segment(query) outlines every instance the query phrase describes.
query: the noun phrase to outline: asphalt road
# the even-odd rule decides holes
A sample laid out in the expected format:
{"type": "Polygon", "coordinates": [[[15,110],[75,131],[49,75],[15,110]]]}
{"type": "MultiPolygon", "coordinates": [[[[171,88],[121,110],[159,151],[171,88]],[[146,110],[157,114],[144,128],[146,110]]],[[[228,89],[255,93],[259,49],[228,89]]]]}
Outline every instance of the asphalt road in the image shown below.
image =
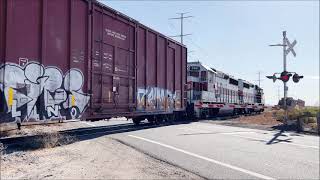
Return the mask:
{"type": "Polygon", "coordinates": [[[154,157],[170,163],[209,179],[309,179],[319,179],[319,137],[292,133],[285,133],[277,131],[269,131],[226,126],[197,122],[192,123],[167,126],[157,128],[147,129],[111,135],[114,138],[141,151],[154,157]]]}

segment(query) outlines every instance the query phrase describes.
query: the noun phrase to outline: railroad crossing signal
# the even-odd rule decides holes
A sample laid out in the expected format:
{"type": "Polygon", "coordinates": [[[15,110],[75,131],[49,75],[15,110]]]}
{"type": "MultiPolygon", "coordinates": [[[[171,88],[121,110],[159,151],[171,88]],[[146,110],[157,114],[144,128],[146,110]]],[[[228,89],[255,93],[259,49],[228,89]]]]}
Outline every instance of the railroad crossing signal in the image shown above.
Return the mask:
{"type": "Polygon", "coordinates": [[[296,56],[296,54],[293,48],[296,44],[297,42],[295,39],[292,43],[292,45],[290,42],[286,37],[285,41],[286,39],[286,43],[288,47],[288,49],[286,49],[285,54],[286,55],[288,55],[291,51],[293,55],[295,58],[296,56]]]}
{"type": "MultiPolygon", "coordinates": [[[[289,80],[293,73],[291,72],[287,72],[287,66],[286,59],[287,55],[291,52],[295,58],[296,56],[296,54],[293,48],[297,43],[297,42],[295,39],[291,44],[290,42],[286,36],[286,31],[283,31],[283,40],[282,44],[278,44],[270,45],[268,46],[281,46],[283,49],[283,72],[281,73],[276,73],[272,76],[267,76],[267,78],[272,79],[273,79],[273,82],[275,82],[277,78],[278,79],[282,80],[284,84],[284,102],[287,102],[286,101],[288,88],[286,84],[289,80]],[[280,77],[278,78],[274,75],[276,74],[280,74],[280,77]]],[[[285,116],[284,120],[284,124],[286,124],[288,115],[287,107],[286,103],[284,103],[285,116]]],[[[300,76],[295,73],[293,80],[295,83],[299,82],[300,79],[304,77],[302,76],[300,76]]]]}
{"type": "Polygon", "coordinates": [[[272,79],[274,83],[277,79],[278,79],[274,73],[273,76],[265,76],[269,79],[272,79]]]}
{"type": "Polygon", "coordinates": [[[291,76],[292,76],[292,80],[296,83],[297,83],[305,76],[301,76],[294,72],[290,72],[284,71],[281,73],[275,73],[271,76],[265,76],[269,79],[272,79],[274,83],[277,79],[284,81],[282,82],[288,82],[291,76]],[[280,77],[277,77],[276,74],[280,74],[280,77]],[[295,75],[292,75],[293,74],[295,75]]]}
{"type": "Polygon", "coordinates": [[[284,82],[289,82],[287,81],[291,78],[289,77],[293,75],[287,72],[288,71],[283,71],[280,76],[280,80],[282,80],[284,82]]]}
{"type": "Polygon", "coordinates": [[[293,78],[292,78],[295,83],[298,83],[301,78],[303,78],[303,76],[299,76],[296,72],[293,76],[293,78]]]}

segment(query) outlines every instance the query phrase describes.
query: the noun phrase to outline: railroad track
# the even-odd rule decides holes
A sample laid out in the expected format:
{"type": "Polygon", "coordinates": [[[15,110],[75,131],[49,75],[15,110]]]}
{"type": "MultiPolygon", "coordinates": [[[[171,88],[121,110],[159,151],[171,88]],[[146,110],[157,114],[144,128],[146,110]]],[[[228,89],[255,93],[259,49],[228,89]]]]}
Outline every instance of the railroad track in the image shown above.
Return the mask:
{"type": "MultiPolygon", "coordinates": [[[[115,125],[106,126],[92,127],[80,128],[76,129],[60,131],[57,132],[61,137],[65,137],[67,136],[72,137],[78,141],[95,138],[98,137],[117,133],[121,133],[140,130],[145,129],[155,128],[163,126],[167,126],[175,124],[189,123],[192,121],[180,121],[178,122],[165,122],[161,124],[142,123],[138,126],[133,124],[134,123],[115,125]]],[[[1,143],[8,149],[27,149],[29,148],[28,143],[43,139],[47,136],[51,134],[56,134],[56,131],[55,133],[48,133],[26,136],[16,137],[12,137],[4,138],[0,139],[0,143],[1,143]]]]}
{"type": "MultiPolygon", "coordinates": [[[[132,123],[113,125],[93,127],[77,128],[77,129],[58,131],[58,134],[62,136],[62,137],[67,136],[75,138],[77,142],[78,141],[84,140],[117,133],[121,133],[140,130],[172,125],[179,124],[184,124],[193,122],[195,121],[176,121],[172,122],[164,122],[160,124],[151,124],[147,122],[144,122],[139,125],[135,125],[132,123]]],[[[34,135],[15,137],[1,138],[0,141],[7,149],[16,149],[28,147],[28,143],[42,139],[51,134],[56,134],[54,133],[46,133],[34,135]]],[[[241,115],[219,115],[221,116],[211,118],[201,119],[200,120],[227,120],[237,118],[241,115]]],[[[254,115],[249,115],[252,116],[254,115]]]]}

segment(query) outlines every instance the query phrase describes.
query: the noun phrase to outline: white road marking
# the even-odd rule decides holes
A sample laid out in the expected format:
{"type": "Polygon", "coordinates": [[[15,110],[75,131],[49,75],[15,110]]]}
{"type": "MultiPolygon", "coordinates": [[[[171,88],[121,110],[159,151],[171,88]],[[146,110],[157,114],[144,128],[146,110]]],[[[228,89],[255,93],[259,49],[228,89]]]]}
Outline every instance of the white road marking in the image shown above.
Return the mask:
{"type": "Polygon", "coordinates": [[[256,132],[248,131],[243,131],[227,132],[217,132],[205,130],[196,128],[187,127],[184,127],[180,128],[176,128],[178,129],[188,131],[199,133],[205,133],[220,134],[241,134],[246,133],[244,134],[250,133],[254,133],[256,132]]]}
{"type": "MultiPolygon", "coordinates": [[[[319,147],[315,146],[306,145],[294,143],[288,142],[279,141],[281,142],[276,142],[278,143],[291,145],[298,146],[302,147],[309,148],[319,149],[319,147]]],[[[244,138],[256,140],[261,141],[268,142],[268,141],[263,139],[250,137],[246,136],[239,135],[233,134],[235,135],[231,135],[234,136],[240,137],[244,138]]]]}
{"type": "Polygon", "coordinates": [[[251,134],[256,132],[250,132],[242,131],[244,132],[240,131],[238,132],[233,132],[219,133],[220,134],[230,135],[239,134],[251,134]]]}
{"type": "Polygon", "coordinates": [[[203,156],[190,152],[184,150],[168,145],[158,142],[152,140],[137,136],[131,135],[127,135],[130,137],[131,137],[149,142],[155,144],[171,149],[184,153],[188,155],[214,163],[231,169],[245,173],[262,179],[276,179],[274,178],[260,174],[255,172],[238,167],[228,164],[222,162],[209,158],[203,156]]]}
{"type": "Polygon", "coordinates": [[[89,123],[85,121],[81,121],[81,122],[90,126],[96,126],[96,125],[89,123]]]}
{"type": "Polygon", "coordinates": [[[179,128],[177,129],[188,131],[200,133],[209,133],[212,131],[202,130],[196,129],[189,127],[181,127],[183,128],[179,128]]]}
{"type": "MultiPolygon", "coordinates": [[[[217,134],[226,135],[230,135],[235,137],[239,137],[249,139],[260,141],[267,142],[269,141],[264,139],[251,137],[247,136],[239,135],[237,134],[244,133],[258,133],[253,131],[254,132],[234,132],[230,133],[232,132],[220,133],[215,133],[217,134]]],[[[295,143],[289,142],[285,142],[281,141],[276,143],[285,144],[296,146],[307,148],[311,148],[318,149],[320,148],[317,146],[307,145],[295,143]]],[[[208,131],[201,128],[191,128],[195,131],[197,130],[200,131],[208,131]]],[[[267,134],[270,135],[270,133],[267,134]]]]}

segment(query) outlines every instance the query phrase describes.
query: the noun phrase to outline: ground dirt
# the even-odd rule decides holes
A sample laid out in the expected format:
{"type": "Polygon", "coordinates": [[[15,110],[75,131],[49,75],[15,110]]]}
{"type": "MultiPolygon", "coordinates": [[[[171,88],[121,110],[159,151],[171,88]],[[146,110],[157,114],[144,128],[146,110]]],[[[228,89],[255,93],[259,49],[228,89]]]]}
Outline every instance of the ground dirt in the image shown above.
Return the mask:
{"type": "Polygon", "coordinates": [[[281,124],[281,122],[277,121],[273,115],[273,111],[269,111],[267,112],[263,112],[263,113],[251,116],[239,116],[241,117],[234,119],[237,120],[241,123],[248,124],[266,125],[276,126],[281,124]]]}
{"type": "Polygon", "coordinates": [[[0,138],[11,137],[27,136],[40,134],[41,133],[49,133],[66,130],[78,128],[86,127],[86,125],[82,123],[79,123],[79,121],[70,121],[68,122],[61,123],[55,122],[45,123],[32,125],[32,124],[22,126],[20,131],[18,130],[16,125],[12,123],[11,124],[7,124],[0,127],[0,138]]]}
{"type": "Polygon", "coordinates": [[[273,114],[275,112],[273,111],[266,111],[268,112],[263,112],[260,114],[256,114],[245,116],[240,116],[235,118],[231,118],[212,120],[201,120],[201,122],[211,123],[216,124],[233,126],[250,128],[257,129],[267,130],[271,130],[274,128],[273,127],[281,125],[282,123],[276,120],[273,114]]]}
{"type": "Polygon", "coordinates": [[[1,155],[1,179],[201,179],[201,177],[174,166],[162,161],[157,160],[138,151],[106,136],[79,142],[63,146],[53,148],[41,149],[33,151],[20,151],[9,154],[5,154],[1,155]]]}

